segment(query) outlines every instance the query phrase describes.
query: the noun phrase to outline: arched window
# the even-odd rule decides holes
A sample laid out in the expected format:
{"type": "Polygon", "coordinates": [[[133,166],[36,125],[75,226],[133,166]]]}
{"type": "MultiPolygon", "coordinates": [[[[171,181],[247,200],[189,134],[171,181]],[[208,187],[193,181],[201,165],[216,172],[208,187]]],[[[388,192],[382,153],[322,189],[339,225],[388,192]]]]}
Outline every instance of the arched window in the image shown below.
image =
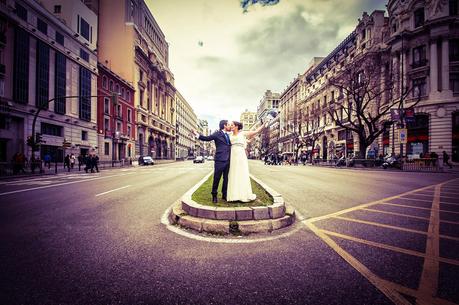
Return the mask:
{"type": "Polygon", "coordinates": [[[102,87],[105,89],[107,89],[107,77],[105,76],[103,76],[102,81],[102,87]]]}
{"type": "Polygon", "coordinates": [[[109,89],[112,93],[113,91],[113,86],[114,84],[112,80],[110,80],[109,85],[109,89]]]}
{"type": "Polygon", "coordinates": [[[425,12],[424,7],[420,7],[422,8],[417,8],[414,12],[414,27],[417,28],[424,25],[425,19],[425,12]]]}

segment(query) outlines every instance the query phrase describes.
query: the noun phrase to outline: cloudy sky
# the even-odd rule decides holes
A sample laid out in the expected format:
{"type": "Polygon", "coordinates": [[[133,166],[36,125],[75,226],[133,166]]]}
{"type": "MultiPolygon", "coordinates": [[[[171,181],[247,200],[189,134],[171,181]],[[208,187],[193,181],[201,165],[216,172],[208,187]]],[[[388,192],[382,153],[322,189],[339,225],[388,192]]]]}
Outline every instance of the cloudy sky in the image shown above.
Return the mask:
{"type": "Polygon", "coordinates": [[[247,109],[254,111],[265,90],[269,89],[281,93],[299,72],[303,74],[313,56],[325,56],[337,46],[354,28],[363,11],[371,12],[376,9],[385,9],[386,0],[280,0],[278,4],[270,6],[253,5],[244,13],[239,0],[146,0],[154,16],[165,34],[170,46],[170,67],[175,76],[175,84],[177,88],[192,106],[199,118],[208,120],[211,129],[215,129],[220,119],[239,119],[240,113],[247,109]]]}

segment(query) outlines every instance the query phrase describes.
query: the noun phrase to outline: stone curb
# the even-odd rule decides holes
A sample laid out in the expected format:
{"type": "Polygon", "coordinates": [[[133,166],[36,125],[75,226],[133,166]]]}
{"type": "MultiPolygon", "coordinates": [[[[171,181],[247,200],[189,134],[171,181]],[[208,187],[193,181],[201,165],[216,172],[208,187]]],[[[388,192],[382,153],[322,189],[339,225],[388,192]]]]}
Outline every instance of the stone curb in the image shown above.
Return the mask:
{"type": "Polygon", "coordinates": [[[208,219],[219,220],[226,220],[230,221],[235,220],[263,220],[281,218],[285,216],[285,204],[284,200],[280,194],[269,187],[251,174],[251,178],[267,191],[273,198],[274,205],[255,207],[236,207],[232,208],[226,207],[213,207],[199,204],[192,200],[192,194],[204,183],[205,183],[212,173],[211,172],[205,176],[205,177],[182,196],[181,201],[182,209],[190,216],[208,219]]]}
{"type": "Polygon", "coordinates": [[[229,221],[227,220],[221,220],[207,219],[188,215],[181,207],[180,201],[171,210],[169,217],[170,223],[179,225],[179,226],[199,232],[203,232],[220,235],[239,234],[246,235],[260,233],[267,233],[284,228],[293,224],[295,220],[295,212],[291,207],[287,207],[287,213],[283,217],[274,219],[229,221]],[[237,224],[237,229],[235,232],[233,228],[230,228],[236,224],[237,224]]]}

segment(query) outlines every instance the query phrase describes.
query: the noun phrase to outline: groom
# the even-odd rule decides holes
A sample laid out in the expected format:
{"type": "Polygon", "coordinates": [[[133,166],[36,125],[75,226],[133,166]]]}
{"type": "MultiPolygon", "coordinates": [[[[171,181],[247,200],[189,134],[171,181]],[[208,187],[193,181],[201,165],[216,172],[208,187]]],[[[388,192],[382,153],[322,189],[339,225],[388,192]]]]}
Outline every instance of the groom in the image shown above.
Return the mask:
{"type": "Polygon", "coordinates": [[[218,200],[217,197],[218,191],[218,187],[220,180],[223,174],[222,199],[226,200],[227,192],[228,181],[228,177],[230,162],[231,144],[229,134],[232,128],[232,122],[225,120],[221,120],[219,124],[219,130],[215,132],[209,136],[199,135],[198,133],[198,139],[204,141],[215,141],[216,151],[214,161],[214,173],[212,189],[212,202],[217,204],[218,200]]]}

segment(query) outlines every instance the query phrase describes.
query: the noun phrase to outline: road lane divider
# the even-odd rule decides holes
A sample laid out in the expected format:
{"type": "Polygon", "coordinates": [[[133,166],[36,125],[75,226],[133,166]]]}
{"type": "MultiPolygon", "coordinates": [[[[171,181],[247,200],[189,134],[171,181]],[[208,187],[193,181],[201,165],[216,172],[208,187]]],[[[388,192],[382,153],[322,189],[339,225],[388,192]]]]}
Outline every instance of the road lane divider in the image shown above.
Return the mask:
{"type": "Polygon", "coordinates": [[[120,190],[133,186],[131,185],[128,185],[114,189],[104,192],[100,193],[95,195],[96,197],[104,195],[120,190]]]}

